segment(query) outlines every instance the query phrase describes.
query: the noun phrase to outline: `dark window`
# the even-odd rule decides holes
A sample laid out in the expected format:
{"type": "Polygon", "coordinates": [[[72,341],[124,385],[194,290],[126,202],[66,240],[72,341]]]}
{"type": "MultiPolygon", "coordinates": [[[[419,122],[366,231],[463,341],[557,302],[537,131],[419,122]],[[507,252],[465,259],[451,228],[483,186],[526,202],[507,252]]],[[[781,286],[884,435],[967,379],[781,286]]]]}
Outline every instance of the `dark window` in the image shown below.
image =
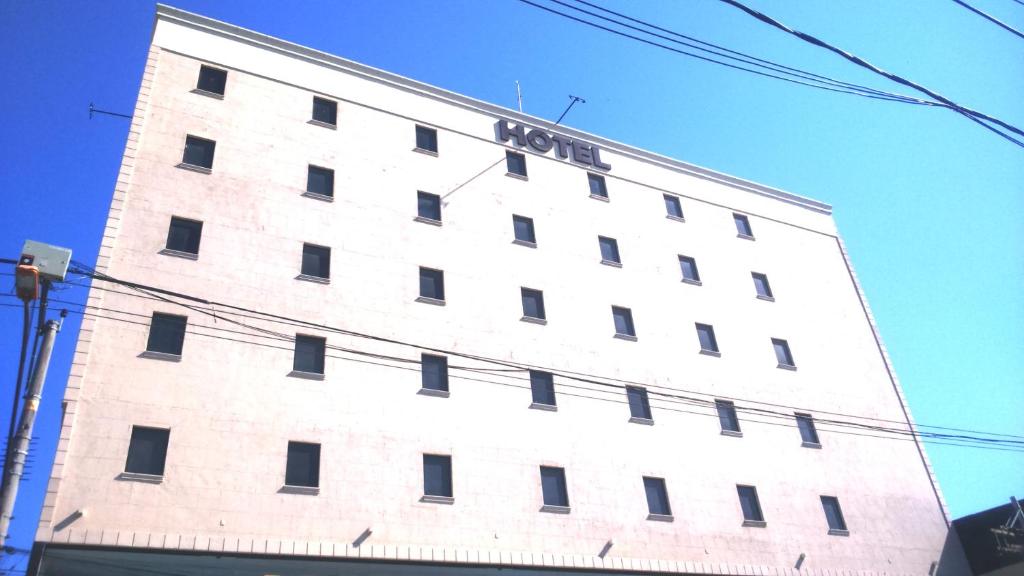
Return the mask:
{"type": "Polygon", "coordinates": [[[522,297],[523,315],[529,318],[542,319],[546,319],[542,291],[525,288],[521,288],[522,297]]]}
{"type": "Polygon", "coordinates": [[[717,342],[713,327],[710,325],[696,323],[696,329],[699,340],[701,351],[706,352],[712,352],[716,353],[720,352],[717,342]]]}
{"type": "Polygon", "coordinates": [[[318,337],[303,335],[297,335],[295,341],[295,346],[293,364],[293,371],[318,374],[324,374],[326,339],[318,337]]]}
{"type": "Polygon", "coordinates": [[[818,445],[820,444],[813,418],[810,414],[797,413],[795,416],[802,440],[806,444],[818,445]]]}
{"type": "Polygon", "coordinates": [[[669,516],[672,514],[668,498],[665,481],[661,478],[643,477],[643,481],[650,515],[651,514],[669,516]]]}
{"type": "Polygon", "coordinates": [[[334,170],[310,165],[308,166],[307,187],[307,192],[324,196],[333,197],[334,187],[334,170]]]}
{"type": "Polygon", "coordinates": [[[600,236],[599,237],[599,245],[601,253],[602,262],[608,262],[616,264],[621,264],[620,256],[616,239],[600,236]]]}
{"type": "Polygon", "coordinates": [[[772,299],[773,295],[766,275],[764,274],[751,272],[756,291],[758,296],[768,299],[772,299]]]}
{"type": "Polygon", "coordinates": [[[313,97],[313,103],[312,120],[335,126],[337,122],[337,102],[317,97],[313,97]]]}
{"type": "Polygon", "coordinates": [[[444,271],[421,267],[420,270],[420,296],[424,298],[428,298],[441,301],[445,300],[444,281],[444,271]]]}
{"type": "Polygon", "coordinates": [[[197,255],[199,250],[203,222],[176,217],[172,217],[167,238],[166,249],[181,252],[197,255]]]}
{"type": "Polygon", "coordinates": [[[739,433],[741,431],[736,410],[733,402],[729,401],[716,400],[715,404],[719,419],[722,431],[739,433]]]}
{"type": "Polygon", "coordinates": [[[167,448],[169,440],[169,430],[137,426],[133,426],[127,458],[124,472],[160,476],[164,475],[167,448]]]}
{"type": "Polygon", "coordinates": [[[535,244],[536,242],[535,232],[533,219],[523,216],[513,215],[514,234],[515,240],[531,244],[535,244]]]}
{"type": "Polygon", "coordinates": [[[416,134],[416,148],[420,150],[430,151],[431,152],[438,153],[437,132],[435,129],[417,125],[415,130],[416,134]]]}
{"type": "Polygon", "coordinates": [[[821,501],[830,531],[847,532],[847,527],[837,498],[829,496],[820,496],[821,501]]]}
{"type": "Polygon", "coordinates": [[[301,271],[301,275],[326,279],[330,279],[330,248],[326,247],[309,244],[304,244],[303,249],[301,271]]]}
{"type": "Polygon", "coordinates": [[[744,237],[753,238],[752,230],[747,216],[734,213],[733,216],[738,235],[744,237]]]}
{"type": "Polygon", "coordinates": [[[418,191],[417,195],[418,203],[418,216],[421,218],[439,222],[441,221],[441,201],[440,196],[426,192],[418,191]]]}
{"type": "Polygon", "coordinates": [[[544,505],[549,506],[569,507],[566,482],[564,468],[541,466],[540,470],[542,486],[543,500],[544,505]]]}
{"type": "Polygon", "coordinates": [[[447,357],[421,354],[422,374],[422,388],[428,390],[445,391],[449,391],[447,357]]]}
{"type": "Polygon", "coordinates": [[[674,218],[683,219],[683,214],[680,201],[678,197],[666,194],[664,198],[667,215],[674,218]]]}
{"type": "Polygon", "coordinates": [[[212,169],[216,142],[210,140],[188,135],[186,139],[185,148],[182,163],[188,165],[200,167],[208,169],[212,169]]]}
{"type": "Polygon", "coordinates": [[[507,173],[525,177],[527,176],[525,156],[523,154],[510,151],[506,151],[506,155],[507,173]]]}
{"type": "Polygon", "coordinates": [[[423,461],[424,487],[424,495],[448,497],[453,497],[451,457],[449,456],[423,454],[423,461]]]}
{"type": "Polygon", "coordinates": [[[700,278],[696,263],[694,258],[680,255],[678,258],[683,280],[698,283],[700,282],[700,278]]]}
{"type": "Polygon", "coordinates": [[[647,390],[641,387],[627,386],[626,389],[631,417],[645,419],[649,420],[652,419],[647,390]]]}
{"type": "Polygon", "coordinates": [[[220,95],[224,95],[226,82],[227,71],[202,65],[200,71],[197,84],[197,89],[203,91],[220,95]]]}
{"type": "Polygon", "coordinates": [[[795,367],[789,346],[787,341],[773,338],[772,341],[776,357],[779,365],[789,367],[795,367]]]}
{"type": "Polygon", "coordinates": [[[744,486],[738,485],[737,489],[743,515],[745,521],[764,522],[764,519],[755,487],[751,486],[744,486]]]}
{"type": "Polygon", "coordinates": [[[591,195],[603,198],[608,198],[607,186],[604,177],[599,175],[588,173],[588,180],[590,192],[591,195]]]}
{"type": "Polygon", "coordinates": [[[157,352],[181,356],[188,317],[154,312],[152,318],[146,351],[157,352]]]}
{"type": "Polygon", "coordinates": [[[546,372],[530,370],[530,378],[533,403],[538,404],[552,406],[556,405],[555,393],[552,374],[546,372]]]}
{"type": "Polygon", "coordinates": [[[306,487],[319,487],[320,455],[320,444],[289,441],[288,447],[285,484],[289,486],[306,487]]]}
{"type": "Polygon", "coordinates": [[[627,308],[613,306],[612,309],[616,334],[634,337],[636,336],[631,310],[627,308]]]}

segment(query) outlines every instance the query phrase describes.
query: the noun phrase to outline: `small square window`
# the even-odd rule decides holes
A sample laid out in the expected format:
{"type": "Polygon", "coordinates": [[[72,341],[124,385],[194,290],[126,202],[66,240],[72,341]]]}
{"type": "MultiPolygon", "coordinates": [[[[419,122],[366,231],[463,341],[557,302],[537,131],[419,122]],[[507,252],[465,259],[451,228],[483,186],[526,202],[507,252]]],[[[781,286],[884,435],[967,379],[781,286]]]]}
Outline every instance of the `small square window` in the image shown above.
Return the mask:
{"type": "Polygon", "coordinates": [[[154,312],[152,317],[146,351],[181,356],[187,323],[187,317],[154,312]]]}
{"type": "Polygon", "coordinates": [[[314,374],[324,374],[325,364],[325,358],[326,338],[304,335],[296,335],[295,342],[293,362],[293,371],[314,374]]]}
{"type": "Polygon", "coordinates": [[[329,197],[333,197],[334,189],[334,170],[312,165],[308,165],[307,188],[307,192],[313,194],[329,197]]]}
{"type": "Polygon", "coordinates": [[[745,238],[752,239],[753,235],[749,220],[747,216],[735,213],[734,212],[733,216],[738,236],[745,238]]]}
{"type": "Polygon", "coordinates": [[[443,302],[445,300],[444,279],[444,273],[440,270],[420,267],[419,280],[420,278],[420,297],[443,302]]]}
{"type": "Polygon", "coordinates": [[[527,177],[527,173],[525,156],[523,154],[510,151],[506,151],[507,174],[514,175],[523,177],[527,177]]]}
{"type": "Polygon", "coordinates": [[[601,253],[602,263],[607,263],[621,265],[620,255],[616,239],[607,237],[599,236],[599,246],[601,253]]]}
{"type": "Polygon", "coordinates": [[[764,519],[756,489],[754,486],[748,486],[738,485],[737,489],[741,507],[745,523],[750,522],[759,525],[764,523],[764,519]]]}
{"type": "Polygon", "coordinates": [[[647,391],[644,387],[628,386],[626,388],[631,417],[644,420],[652,420],[652,415],[647,391]]]}
{"type": "Polygon", "coordinates": [[[722,431],[732,433],[741,433],[740,425],[734,403],[730,401],[716,400],[715,404],[719,419],[722,431]]]}
{"type": "Polygon", "coordinates": [[[643,481],[650,515],[671,516],[672,514],[668,498],[665,480],[661,478],[647,477],[643,477],[643,481]]]}
{"type": "Polygon", "coordinates": [[[318,122],[332,126],[336,126],[337,122],[337,102],[317,97],[313,97],[312,120],[318,122]]]}
{"type": "Polygon", "coordinates": [[[199,74],[197,85],[196,89],[206,92],[223,96],[225,91],[227,71],[204,65],[202,65],[199,74]]]}
{"type": "Polygon", "coordinates": [[[431,152],[436,154],[438,151],[437,132],[435,129],[417,125],[415,129],[416,139],[416,149],[423,151],[431,152]]]}
{"type": "Polygon", "coordinates": [[[521,289],[523,313],[523,317],[542,320],[546,318],[542,291],[526,288],[521,289]]]}
{"type": "Polygon", "coordinates": [[[714,330],[711,325],[697,323],[695,324],[700,346],[700,351],[704,353],[719,354],[720,352],[714,330]]]}
{"type": "Polygon", "coordinates": [[[555,391],[553,381],[553,377],[551,373],[540,371],[530,370],[530,377],[532,396],[532,402],[539,405],[552,406],[556,405],[555,391]]]}
{"type": "Polygon", "coordinates": [[[682,276],[682,280],[689,283],[700,284],[700,278],[695,259],[691,257],[680,255],[678,258],[682,276]]]}
{"type": "Polygon", "coordinates": [[[816,447],[820,445],[819,439],[814,422],[813,418],[810,414],[796,413],[795,416],[798,427],[804,446],[816,447]]]}
{"type": "Polygon", "coordinates": [[[752,272],[752,277],[757,295],[758,298],[769,300],[774,300],[773,294],[766,275],[760,273],[752,272]]]}
{"type": "Polygon", "coordinates": [[[782,368],[795,368],[795,366],[788,342],[785,340],[773,338],[772,342],[776,357],[778,362],[778,366],[782,368]]]}
{"type": "Polygon", "coordinates": [[[216,142],[210,140],[188,135],[186,140],[182,163],[186,165],[208,169],[212,169],[216,142]]]}
{"type": "Polygon", "coordinates": [[[311,244],[303,244],[303,250],[301,268],[301,275],[315,278],[330,279],[330,248],[311,244]]]}
{"type": "Polygon", "coordinates": [[[680,200],[677,196],[665,194],[663,195],[666,209],[666,215],[671,218],[681,220],[684,218],[680,200]]]}
{"type": "Polygon", "coordinates": [[[423,354],[421,354],[421,385],[423,389],[444,392],[448,392],[449,390],[447,357],[423,354]]]}
{"type": "Polygon", "coordinates": [[[320,444],[289,441],[287,455],[285,485],[289,486],[315,488],[319,487],[320,457],[321,448],[320,444]]]}
{"type": "Polygon", "coordinates": [[[453,497],[452,474],[452,467],[451,456],[443,455],[437,455],[423,454],[423,461],[424,487],[424,495],[449,498],[453,497]]]}
{"type": "Polygon", "coordinates": [[[417,192],[418,212],[418,217],[435,222],[441,222],[441,199],[439,195],[419,191],[417,192]]]}
{"type": "Polygon", "coordinates": [[[533,219],[526,217],[517,215],[513,215],[514,237],[517,242],[532,245],[536,245],[536,239],[533,219]]]}
{"type": "Polygon", "coordinates": [[[172,216],[171,220],[165,249],[190,254],[197,255],[199,250],[203,222],[192,220],[172,216]]]}
{"type": "Polygon", "coordinates": [[[565,474],[564,468],[556,467],[541,466],[540,469],[543,499],[544,506],[553,506],[563,508],[568,508],[569,504],[565,474]]]}
{"type": "Polygon", "coordinates": [[[137,426],[133,425],[125,468],[126,473],[143,474],[157,476],[163,476],[169,439],[169,430],[165,429],[137,426]]]}
{"type": "Polygon", "coordinates": [[[635,338],[636,336],[632,314],[630,309],[613,305],[612,309],[616,335],[635,338]]]}
{"type": "Polygon", "coordinates": [[[592,196],[607,199],[608,197],[608,193],[605,178],[602,176],[596,174],[588,173],[588,179],[590,194],[592,196]]]}
{"type": "Polygon", "coordinates": [[[830,496],[821,496],[820,498],[826,518],[830,534],[845,534],[849,532],[837,498],[830,496]]]}

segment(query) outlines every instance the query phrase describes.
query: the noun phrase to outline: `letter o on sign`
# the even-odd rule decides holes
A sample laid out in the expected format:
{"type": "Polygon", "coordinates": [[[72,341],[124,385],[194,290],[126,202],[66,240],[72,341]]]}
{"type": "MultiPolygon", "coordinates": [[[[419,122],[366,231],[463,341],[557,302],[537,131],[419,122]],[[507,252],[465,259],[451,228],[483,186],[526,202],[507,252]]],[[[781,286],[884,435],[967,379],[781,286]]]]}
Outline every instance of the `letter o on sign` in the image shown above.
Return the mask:
{"type": "Polygon", "coordinates": [[[540,152],[546,152],[552,149],[553,143],[550,135],[540,130],[534,129],[527,134],[527,140],[530,146],[531,147],[540,152]]]}

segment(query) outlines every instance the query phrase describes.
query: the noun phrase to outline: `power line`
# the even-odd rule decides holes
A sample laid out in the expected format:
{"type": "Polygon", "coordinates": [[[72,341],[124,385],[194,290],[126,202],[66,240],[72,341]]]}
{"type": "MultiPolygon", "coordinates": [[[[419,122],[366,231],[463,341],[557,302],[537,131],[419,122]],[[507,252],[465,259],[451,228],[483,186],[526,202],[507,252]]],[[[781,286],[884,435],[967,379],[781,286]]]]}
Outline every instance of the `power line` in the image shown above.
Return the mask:
{"type": "Polygon", "coordinates": [[[970,11],[994,23],[1002,28],[1023,39],[1024,39],[1024,34],[999,20],[961,0],[951,0],[970,11]]]}

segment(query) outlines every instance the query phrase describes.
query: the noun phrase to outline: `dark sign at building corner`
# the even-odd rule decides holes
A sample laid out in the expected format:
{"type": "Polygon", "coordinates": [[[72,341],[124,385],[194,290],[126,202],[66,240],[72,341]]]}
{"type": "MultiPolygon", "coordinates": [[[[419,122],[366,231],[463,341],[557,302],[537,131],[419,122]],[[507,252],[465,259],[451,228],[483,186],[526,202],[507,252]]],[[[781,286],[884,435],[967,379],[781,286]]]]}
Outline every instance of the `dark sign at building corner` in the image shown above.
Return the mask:
{"type": "Polygon", "coordinates": [[[515,145],[521,147],[527,147],[539,153],[543,154],[553,150],[558,158],[565,159],[570,158],[575,163],[606,171],[611,170],[611,165],[603,162],[600,157],[600,149],[596,146],[564,136],[547,132],[541,129],[525,127],[521,124],[510,126],[509,121],[504,119],[499,119],[495,125],[496,138],[502,142],[514,141],[515,145]]]}

